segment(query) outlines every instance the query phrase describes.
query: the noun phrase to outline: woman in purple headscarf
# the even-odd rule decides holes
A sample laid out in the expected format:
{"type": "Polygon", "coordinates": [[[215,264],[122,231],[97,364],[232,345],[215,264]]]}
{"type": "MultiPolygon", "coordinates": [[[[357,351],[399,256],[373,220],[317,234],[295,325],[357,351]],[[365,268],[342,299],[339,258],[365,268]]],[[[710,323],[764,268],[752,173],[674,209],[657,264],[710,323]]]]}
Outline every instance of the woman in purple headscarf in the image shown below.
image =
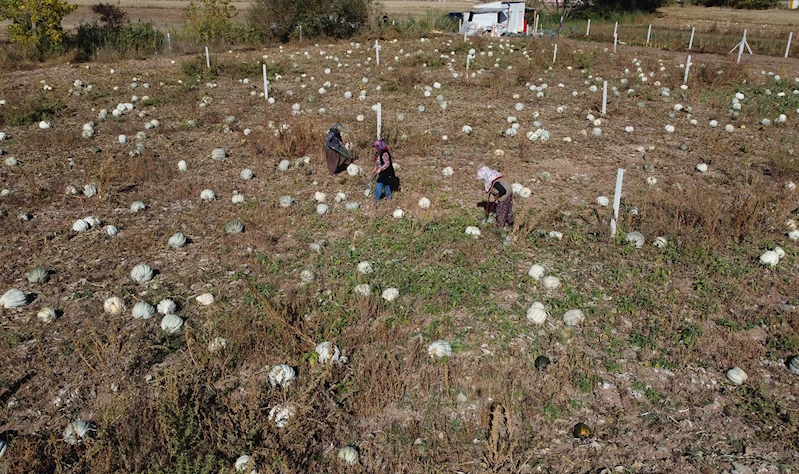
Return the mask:
{"type": "Polygon", "coordinates": [[[483,181],[487,195],[489,209],[495,205],[496,207],[496,223],[498,228],[502,229],[508,226],[513,226],[514,220],[512,205],[512,192],[510,183],[497,171],[483,165],[477,172],[477,179],[483,181]]]}

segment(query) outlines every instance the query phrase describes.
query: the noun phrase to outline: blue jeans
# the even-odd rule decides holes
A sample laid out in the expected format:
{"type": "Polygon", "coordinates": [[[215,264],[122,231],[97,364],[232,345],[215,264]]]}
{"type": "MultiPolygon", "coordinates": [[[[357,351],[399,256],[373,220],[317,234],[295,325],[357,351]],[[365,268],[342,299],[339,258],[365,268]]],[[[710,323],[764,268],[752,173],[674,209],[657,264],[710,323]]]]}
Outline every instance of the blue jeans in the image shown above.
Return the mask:
{"type": "Polygon", "coordinates": [[[390,185],[377,182],[375,189],[375,202],[379,201],[382,196],[383,191],[385,189],[386,199],[391,199],[391,190],[390,185]]]}

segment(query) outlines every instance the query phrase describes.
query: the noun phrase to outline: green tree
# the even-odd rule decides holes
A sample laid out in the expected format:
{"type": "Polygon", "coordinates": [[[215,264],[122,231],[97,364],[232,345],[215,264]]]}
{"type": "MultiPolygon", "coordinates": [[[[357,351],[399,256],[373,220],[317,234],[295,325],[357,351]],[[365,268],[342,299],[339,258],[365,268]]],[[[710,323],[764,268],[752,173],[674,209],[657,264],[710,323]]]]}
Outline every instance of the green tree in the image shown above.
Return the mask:
{"type": "Polygon", "coordinates": [[[202,8],[193,0],[191,0],[189,4],[184,10],[187,18],[187,30],[197,37],[206,41],[215,40],[231,40],[233,36],[234,30],[233,20],[237,14],[236,8],[231,4],[231,0],[202,0],[202,8]]]}
{"type": "Polygon", "coordinates": [[[310,37],[322,35],[337,38],[349,37],[360,31],[368,25],[370,13],[373,7],[373,0],[307,0],[303,1],[289,0],[256,0],[249,12],[249,21],[255,29],[265,36],[270,36],[285,42],[300,35],[300,27],[304,37],[310,37]]]}
{"type": "Polygon", "coordinates": [[[61,25],[62,18],[75,10],[77,6],[68,3],[64,0],[0,0],[0,20],[10,20],[12,24],[8,25],[8,35],[10,40],[27,46],[43,47],[47,45],[57,45],[61,43],[64,37],[64,32],[61,25]]]}

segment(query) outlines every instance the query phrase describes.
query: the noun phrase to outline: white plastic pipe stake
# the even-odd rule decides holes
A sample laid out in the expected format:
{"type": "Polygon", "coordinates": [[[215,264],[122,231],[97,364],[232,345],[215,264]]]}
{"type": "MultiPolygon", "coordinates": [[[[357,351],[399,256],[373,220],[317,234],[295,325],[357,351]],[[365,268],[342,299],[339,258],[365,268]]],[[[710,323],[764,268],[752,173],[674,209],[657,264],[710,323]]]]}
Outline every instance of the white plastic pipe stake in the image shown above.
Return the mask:
{"type": "Polygon", "coordinates": [[[792,40],[792,38],[793,32],[791,32],[790,31],[785,53],[784,58],[788,58],[790,47],[792,40]]]}
{"type": "Polygon", "coordinates": [[[554,45],[553,60],[553,64],[556,62],[558,46],[557,44],[554,45]]]}
{"type": "Polygon", "coordinates": [[[586,36],[589,36],[590,32],[590,29],[591,21],[589,18],[587,22],[586,36]]]}
{"type": "Polygon", "coordinates": [[[466,77],[468,81],[469,74],[470,60],[471,56],[469,55],[467,55],[466,64],[466,77]]]}
{"type": "Polygon", "coordinates": [[[695,27],[692,27],[692,30],[690,38],[689,43],[688,49],[691,50],[694,38],[695,31],[695,27]]]}
{"type": "Polygon", "coordinates": [[[747,44],[746,42],[747,30],[745,29],[744,31],[742,40],[740,44],[739,52],[737,58],[737,63],[741,63],[740,62],[744,49],[745,45],[747,44]]]}
{"type": "Polygon", "coordinates": [[[376,65],[377,64],[379,67],[380,63],[380,57],[379,52],[380,48],[377,38],[375,41],[376,65]]]}
{"type": "Polygon", "coordinates": [[[688,55],[685,67],[684,79],[683,84],[687,84],[688,77],[691,64],[691,55],[688,55]]]}
{"type": "Polygon", "coordinates": [[[381,139],[382,129],[382,107],[381,103],[378,103],[377,106],[377,139],[381,139]]]}
{"type": "Polygon", "coordinates": [[[266,80],[266,64],[264,64],[264,99],[269,100],[269,81],[266,80]]]}
{"type": "Polygon", "coordinates": [[[603,116],[606,114],[607,98],[607,81],[603,81],[603,88],[602,107],[601,112],[603,116]]]}
{"type": "Polygon", "coordinates": [[[207,69],[210,69],[210,59],[209,50],[208,46],[205,46],[206,61],[207,69]]]}
{"type": "Polygon", "coordinates": [[[170,33],[168,31],[167,36],[167,40],[168,48],[171,54],[172,51],[171,38],[171,37],[170,33]]]}
{"type": "Polygon", "coordinates": [[[649,45],[651,33],[652,27],[651,23],[648,28],[648,31],[646,40],[646,44],[647,48],[649,45]]]}
{"type": "Polygon", "coordinates": [[[614,53],[615,53],[617,49],[617,44],[618,38],[614,33],[614,43],[613,47],[614,53]]]}
{"type": "Polygon", "coordinates": [[[611,220],[611,234],[614,238],[616,234],[616,224],[618,217],[620,202],[622,187],[624,173],[626,169],[619,168],[617,172],[617,177],[614,197],[613,206],[614,214],[611,220]]]}

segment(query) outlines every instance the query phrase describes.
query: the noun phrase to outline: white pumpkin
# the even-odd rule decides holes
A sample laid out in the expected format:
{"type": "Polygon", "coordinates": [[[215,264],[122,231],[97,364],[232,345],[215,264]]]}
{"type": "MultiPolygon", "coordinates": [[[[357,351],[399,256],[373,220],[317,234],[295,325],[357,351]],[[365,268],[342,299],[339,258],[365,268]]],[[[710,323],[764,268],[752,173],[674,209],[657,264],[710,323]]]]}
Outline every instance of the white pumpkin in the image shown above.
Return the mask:
{"type": "Polygon", "coordinates": [[[431,205],[431,200],[425,197],[421,197],[418,203],[418,204],[421,209],[429,209],[431,205]]]}
{"type": "Polygon", "coordinates": [[[219,352],[223,350],[227,347],[227,340],[220,336],[216,336],[208,345],[208,351],[212,353],[219,352]]]}
{"type": "Polygon", "coordinates": [[[205,189],[200,193],[200,198],[204,201],[208,202],[212,201],[216,199],[216,196],[213,190],[209,189],[205,189]]]}
{"type": "Polygon", "coordinates": [[[300,273],[300,279],[302,283],[307,284],[313,282],[315,278],[315,275],[313,271],[308,269],[303,269],[300,273]]]}
{"type": "Polygon", "coordinates": [[[80,443],[83,439],[89,435],[89,432],[94,430],[92,426],[89,422],[82,420],[75,420],[67,425],[63,435],[63,438],[66,443],[73,445],[80,443]]]}
{"type": "Polygon", "coordinates": [[[442,172],[443,176],[448,177],[454,175],[454,171],[452,167],[448,166],[444,168],[443,167],[442,172]]]}
{"type": "Polygon", "coordinates": [[[372,264],[368,261],[360,261],[357,267],[358,272],[362,274],[369,274],[373,272],[372,264]]]}
{"type": "Polygon", "coordinates": [[[700,163],[696,165],[696,170],[700,172],[700,173],[704,173],[707,172],[708,168],[708,165],[704,163],[700,163]]]}
{"type": "Polygon", "coordinates": [[[84,218],[84,221],[91,227],[93,227],[100,226],[102,223],[100,219],[94,216],[88,216],[84,218]]]}
{"type": "Polygon", "coordinates": [[[658,248],[664,248],[667,246],[668,242],[666,237],[662,236],[659,236],[654,239],[653,245],[658,248]]]}
{"type": "Polygon", "coordinates": [[[172,299],[166,298],[158,303],[157,307],[158,313],[165,315],[175,313],[177,309],[176,303],[172,299]]]}
{"type": "Polygon", "coordinates": [[[359,284],[354,287],[354,292],[359,295],[362,296],[369,296],[371,293],[371,289],[369,284],[359,284]]]}
{"type": "Polygon", "coordinates": [[[50,279],[50,274],[48,270],[40,266],[33,267],[28,273],[27,276],[28,281],[33,284],[41,283],[45,283],[50,279]]]}
{"type": "Polygon", "coordinates": [[[531,189],[526,187],[523,187],[519,192],[519,196],[526,199],[530,197],[531,197],[532,193],[531,189]]]}
{"type": "Polygon", "coordinates": [[[92,184],[88,184],[84,186],[84,191],[83,191],[85,196],[90,197],[96,195],[98,190],[96,186],[92,184]]]}
{"type": "Polygon", "coordinates": [[[112,315],[116,315],[122,313],[125,309],[125,305],[122,299],[116,296],[108,297],[104,302],[104,311],[112,315]]]}
{"type": "Polygon", "coordinates": [[[732,384],[737,385],[741,385],[748,380],[748,376],[741,368],[737,367],[733,367],[726,372],[726,377],[732,384]]]}
{"type": "Polygon", "coordinates": [[[450,357],[452,354],[452,349],[450,343],[446,341],[442,340],[438,340],[433,342],[429,345],[427,349],[427,353],[429,358],[438,359],[446,357],[450,357]]]}
{"type": "Polygon", "coordinates": [[[45,307],[40,310],[37,314],[37,318],[41,321],[45,323],[49,323],[53,322],[56,318],[56,312],[53,308],[45,307]]]}
{"type": "Polygon", "coordinates": [[[136,213],[142,210],[146,209],[146,205],[141,201],[136,201],[131,204],[130,209],[131,213],[136,213]]]}
{"type": "Polygon", "coordinates": [[[279,203],[281,207],[287,208],[292,206],[294,202],[294,199],[290,196],[286,195],[279,197],[279,203]]]}
{"type": "Polygon", "coordinates": [[[770,250],[765,252],[760,256],[759,260],[761,264],[766,266],[775,267],[779,260],[779,254],[772,250],[770,250]]]}
{"type": "Polygon", "coordinates": [[[8,448],[8,443],[2,440],[0,440],[0,459],[2,459],[8,448]]]}
{"type": "Polygon", "coordinates": [[[73,223],[72,230],[76,232],[82,232],[88,230],[90,227],[88,223],[83,219],[78,219],[73,223]]]}
{"type": "Polygon", "coordinates": [[[327,212],[329,208],[328,205],[324,204],[325,203],[321,203],[317,205],[316,210],[317,214],[322,215],[323,215],[327,212]]]}
{"type": "Polygon", "coordinates": [[[181,232],[177,232],[171,236],[168,240],[168,245],[172,248],[177,249],[181,248],[186,245],[187,241],[187,237],[181,232]]]}
{"type": "Polygon", "coordinates": [[[347,200],[347,195],[343,192],[338,192],[335,197],[335,201],[338,203],[342,202],[347,200]]]}
{"type": "Polygon", "coordinates": [[[465,232],[467,235],[471,235],[473,238],[477,239],[481,234],[481,233],[480,229],[474,226],[467,226],[465,232]]]}
{"type": "Polygon", "coordinates": [[[290,366],[285,364],[281,364],[273,367],[268,374],[268,379],[271,386],[274,387],[278,386],[287,387],[295,379],[296,375],[295,370],[290,366]]]}
{"type": "Polygon", "coordinates": [[[325,202],[327,197],[325,193],[317,191],[316,193],[315,191],[314,197],[317,202],[325,202]]]}
{"type": "Polygon", "coordinates": [[[349,176],[356,176],[360,175],[362,171],[361,167],[353,163],[352,163],[350,164],[349,164],[346,171],[349,176]]]}
{"type": "Polygon", "coordinates": [[[249,474],[257,474],[257,467],[255,463],[249,455],[241,455],[236,459],[234,466],[236,472],[246,472],[248,467],[252,467],[249,474]]]}
{"type": "Polygon", "coordinates": [[[119,231],[117,227],[113,225],[108,225],[103,228],[106,233],[108,236],[113,237],[117,235],[119,231]]]}
{"type": "Polygon", "coordinates": [[[236,193],[232,195],[231,201],[235,204],[241,204],[245,202],[245,198],[244,194],[236,193]]]}
{"type": "Polygon", "coordinates": [[[581,323],[585,318],[584,314],[581,310],[577,309],[573,309],[567,311],[563,316],[563,321],[566,326],[575,326],[581,323]]]}
{"type": "Polygon", "coordinates": [[[203,293],[195,298],[196,302],[201,306],[208,306],[214,303],[215,298],[214,297],[211,293],[203,293]]]}
{"type": "Polygon", "coordinates": [[[542,325],[546,320],[549,315],[545,307],[542,303],[538,302],[534,302],[531,306],[526,313],[527,320],[534,324],[538,325],[542,325]]]}
{"type": "Polygon", "coordinates": [[[183,319],[178,316],[174,314],[166,314],[162,319],[160,325],[162,330],[163,330],[169,334],[175,334],[181,332],[184,324],[183,319]]]}
{"type": "Polygon", "coordinates": [[[799,241],[799,230],[795,229],[791,230],[787,233],[788,238],[793,241],[799,241]]]}
{"type": "Polygon", "coordinates": [[[178,163],[178,167],[179,171],[183,172],[187,171],[187,162],[184,160],[180,160],[178,163]]]}
{"type": "Polygon", "coordinates": [[[345,209],[348,211],[354,211],[359,209],[360,207],[360,203],[356,201],[349,201],[345,203],[345,209]]]}
{"type": "Polygon", "coordinates": [[[605,207],[609,205],[609,198],[606,196],[600,196],[596,198],[596,201],[598,205],[605,207]]]}
{"type": "Polygon", "coordinates": [[[211,154],[211,158],[215,160],[225,160],[228,156],[226,151],[221,148],[217,148],[213,150],[211,154]]]}
{"type": "Polygon", "coordinates": [[[564,234],[558,231],[550,231],[548,234],[549,237],[552,238],[559,240],[562,240],[564,234]]]}
{"type": "Polygon", "coordinates": [[[549,275],[542,278],[542,283],[545,289],[549,290],[557,288],[560,286],[560,282],[558,278],[551,275],[549,275]]]}
{"type": "Polygon", "coordinates": [[[791,373],[795,375],[799,375],[799,356],[794,356],[790,358],[789,359],[787,365],[791,373]]]}
{"type": "Polygon", "coordinates": [[[140,301],[135,304],[133,308],[132,313],[133,318],[138,319],[149,319],[153,317],[156,311],[155,307],[149,303],[145,301],[140,301]]]}
{"type": "Polygon", "coordinates": [[[543,276],[545,272],[545,268],[541,265],[537,264],[535,264],[529,269],[528,274],[529,276],[536,280],[538,280],[543,276]]]}
{"type": "Polygon", "coordinates": [[[390,302],[394,301],[399,296],[399,292],[398,289],[394,288],[388,288],[383,291],[381,295],[383,299],[390,302]]]}
{"type": "Polygon", "coordinates": [[[240,177],[245,180],[250,180],[254,177],[254,173],[249,169],[243,169],[240,173],[240,177]]]}
{"type": "Polygon", "coordinates": [[[278,169],[281,171],[287,171],[291,166],[291,162],[288,160],[284,160],[279,161],[278,169]]]}
{"type": "Polygon", "coordinates": [[[402,209],[398,208],[393,211],[393,217],[397,219],[403,218],[404,214],[404,212],[402,209]]]}
{"type": "Polygon", "coordinates": [[[350,446],[345,446],[340,448],[337,454],[337,457],[340,461],[349,466],[354,466],[358,461],[358,455],[357,451],[354,447],[350,446]]]}
{"type": "Polygon", "coordinates": [[[645,238],[643,234],[637,231],[633,231],[628,233],[627,233],[625,238],[628,243],[633,245],[637,248],[642,248],[645,242],[645,238]]]}
{"type": "Polygon", "coordinates": [[[326,341],[316,346],[315,350],[318,355],[318,361],[323,364],[328,363],[333,363],[341,361],[341,354],[340,350],[336,345],[326,341]]]}
{"type": "Polygon", "coordinates": [[[779,246],[775,246],[773,250],[778,256],[781,259],[785,257],[786,255],[785,251],[779,246]]]}
{"type": "Polygon", "coordinates": [[[131,271],[130,275],[133,280],[137,283],[142,284],[146,283],[152,280],[154,276],[154,271],[149,265],[143,264],[137,264],[131,271]]]}
{"type": "Polygon", "coordinates": [[[279,404],[270,409],[268,417],[269,420],[273,421],[278,428],[283,428],[287,426],[289,422],[296,414],[296,409],[293,405],[289,404],[285,406],[279,405],[279,404]]]}
{"type": "Polygon", "coordinates": [[[244,225],[241,221],[237,219],[229,220],[225,225],[224,229],[226,233],[231,234],[242,233],[244,230],[244,225]]]}
{"type": "Polygon", "coordinates": [[[646,181],[648,185],[653,186],[657,184],[657,180],[654,176],[650,176],[646,178],[646,181]]]}

